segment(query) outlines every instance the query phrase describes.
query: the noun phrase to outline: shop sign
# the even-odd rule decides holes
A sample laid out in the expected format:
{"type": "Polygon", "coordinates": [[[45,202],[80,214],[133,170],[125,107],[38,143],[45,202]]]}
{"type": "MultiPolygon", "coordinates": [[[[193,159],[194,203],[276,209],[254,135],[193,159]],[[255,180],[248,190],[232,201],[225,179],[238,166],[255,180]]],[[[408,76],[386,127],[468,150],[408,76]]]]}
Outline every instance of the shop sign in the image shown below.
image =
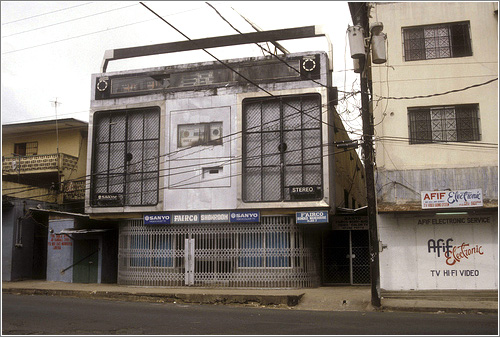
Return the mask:
{"type": "Polygon", "coordinates": [[[332,228],[334,230],[369,230],[368,223],[368,216],[337,216],[337,215],[333,217],[332,228]]]}
{"type": "Polygon", "coordinates": [[[173,214],[173,223],[176,224],[188,224],[199,223],[200,215],[197,213],[186,213],[182,214],[173,214]]]}
{"type": "Polygon", "coordinates": [[[260,222],[260,212],[258,211],[240,211],[238,212],[231,212],[230,215],[230,222],[233,223],[255,223],[260,222]]]}
{"type": "Polygon", "coordinates": [[[308,211],[304,212],[296,212],[296,223],[299,224],[322,223],[328,223],[328,212],[326,211],[308,211]]]}
{"type": "Polygon", "coordinates": [[[227,212],[221,212],[219,213],[200,213],[200,223],[228,223],[229,221],[229,213],[227,212]]]}
{"type": "Polygon", "coordinates": [[[479,207],[483,206],[483,200],[482,189],[472,189],[468,190],[446,191],[421,191],[421,201],[422,209],[450,208],[471,207],[479,207]]]}
{"type": "Polygon", "coordinates": [[[144,215],[143,220],[144,218],[144,224],[147,225],[166,224],[171,224],[171,215],[169,214],[155,214],[151,215],[144,215]]]}

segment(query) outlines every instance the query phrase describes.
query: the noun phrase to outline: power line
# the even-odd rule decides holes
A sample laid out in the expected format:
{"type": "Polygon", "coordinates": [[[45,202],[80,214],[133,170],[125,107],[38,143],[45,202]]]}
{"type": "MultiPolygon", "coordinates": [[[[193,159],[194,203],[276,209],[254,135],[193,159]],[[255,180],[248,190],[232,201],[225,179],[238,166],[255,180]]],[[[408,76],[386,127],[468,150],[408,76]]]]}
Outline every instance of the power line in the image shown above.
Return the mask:
{"type": "MultiPolygon", "coordinates": [[[[429,143],[413,144],[416,145],[438,145],[449,146],[466,147],[472,149],[497,149],[499,144],[491,143],[478,143],[456,142],[427,142],[429,143]]],[[[374,137],[376,141],[380,141],[409,142],[410,138],[405,137],[389,136],[382,136],[378,137],[374,137]]]]}
{"type": "Polygon", "coordinates": [[[44,13],[28,17],[11,21],[10,22],[2,23],[2,25],[5,25],[21,21],[27,20],[33,18],[42,16],[50,14],[67,10],[78,7],[84,6],[92,3],[93,2],[89,2],[87,3],[81,4],[65,8],[57,10],[44,13]]]}
{"type": "Polygon", "coordinates": [[[88,18],[94,16],[100,15],[111,12],[127,8],[134,6],[136,6],[139,4],[132,4],[134,5],[130,5],[105,11],[88,15],[86,16],[80,17],[65,21],[63,21],[48,25],[36,28],[23,31],[15,33],[8,35],[2,36],[2,38],[5,38],[25,33],[39,30],[58,25],[83,19],[88,18]]]}
{"type": "MultiPolygon", "coordinates": [[[[231,175],[210,179],[205,180],[204,182],[211,182],[223,179],[227,179],[243,175],[243,173],[237,173],[231,175]]],[[[333,154],[334,155],[342,153],[352,149],[343,149],[343,150],[336,152],[331,153],[323,154],[319,157],[315,158],[310,158],[309,160],[317,159],[328,156],[333,154]]],[[[58,193],[66,194],[84,191],[87,191],[88,189],[86,186],[84,189],[80,189],[66,192],[64,190],[58,193]]],[[[182,185],[178,185],[174,188],[177,189],[195,184],[199,184],[199,182],[194,182],[188,183],[182,185]]],[[[54,192],[50,193],[33,196],[30,198],[39,198],[49,196],[53,196],[54,192]]],[[[124,192],[119,194],[130,196],[131,195],[143,193],[142,191],[138,192],[124,192]]],[[[171,186],[165,186],[161,187],[158,187],[158,192],[162,190],[171,189],[171,186]]],[[[22,193],[22,191],[18,192],[14,192],[3,196],[13,196],[11,195],[22,193]]],[[[60,205],[66,205],[72,203],[77,203],[75,202],[65,202],[60,205]]],[[[331,146],[331,144],[321,144],[320,147],[327,146],[331,146]]],[[[171,176],[168,174],[160,176],[158,177],[166,177],[171,176]]],[[[114,185],[121,185],[119,182],[114,185]]],[[[237,163],[237,162],[230,164],[233,165],[237,163]]],[[[238,159],[239,162],[242,159],[238,159]]],[[[191,170],[187,172],[193,172],[191,170]]],[[[142,180],[137,180],[138,182],[142,180]]]]}
{"type": "MultiPolygon", "coordinates": [[[[84,34],[67,38],[49,42],[42,44],[27,47],[6,52],[3,52],[2,55],[7,54],[18,52],[44,46],[53,44],[70,40],[79,38],[109,31],[126,27],[151,21],[153,21],[156,19],[147,19],[149,20],[145,20],[119,26],[108,28],[104,30],[97,31],[84,34]]],[[[194,8],[196,9],[192,9],[176,13],[170,14],[168,16],[178,15],[183,13],[200,9],[201,8],[194,8]]]]}
{"type": "Polygon", "coordinates": [[[440,96],[452,93],[460,92],[473,88],[483,86],[498,80],[498,76],[497,78],[489,80],[485,82],[468,86],[463,88],[459,89],[450,90],[445,92],[426,95],[413,96],[395,97],[388,97],[380,96],[375,94],[375,96],[379,97],[381,99],[405,100],[406,100],[422,98],[426,98],[440,96]]]}

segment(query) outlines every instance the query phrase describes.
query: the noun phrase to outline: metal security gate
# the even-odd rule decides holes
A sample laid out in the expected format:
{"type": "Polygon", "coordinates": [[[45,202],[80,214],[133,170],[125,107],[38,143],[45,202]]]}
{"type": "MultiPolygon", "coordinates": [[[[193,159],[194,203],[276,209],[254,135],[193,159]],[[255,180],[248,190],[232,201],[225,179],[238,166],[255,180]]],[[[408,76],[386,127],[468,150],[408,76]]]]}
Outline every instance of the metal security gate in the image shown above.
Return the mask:
{"type": "Polygon", "coordinates": [[[330,284],[370,284],[369,243],[369,232],[364,230],[338,230],[325,232],[323,238],[323,284],[327,285],[330,284]]]}
{"type": "Polygon", "coordinates": [[[290,288],[315,287],[319,285],[319,270],[320,235],[309,232],[294,223],[294,217],[272,216],[262,218],[262,224],[218,224],[196,225],[144,225],[142,220],[128,220],[120,228],[118,279],[119,284],[143,286],[158,286],[241,287],[290,288]]]}

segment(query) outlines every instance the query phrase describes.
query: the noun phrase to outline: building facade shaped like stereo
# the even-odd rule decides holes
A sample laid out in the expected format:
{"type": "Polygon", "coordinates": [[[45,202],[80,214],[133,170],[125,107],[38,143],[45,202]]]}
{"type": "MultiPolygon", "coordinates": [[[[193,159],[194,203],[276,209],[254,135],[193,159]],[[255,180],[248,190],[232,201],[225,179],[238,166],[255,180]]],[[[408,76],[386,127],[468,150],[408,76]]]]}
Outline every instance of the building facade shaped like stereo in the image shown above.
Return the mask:
{"type": "MultiPolygon", "coordinates": [[[[270,56],[191,64],[129,71],[92,74],[92,92],[87,169],[86,212],[94,219],[119,221],[118,280],[120,284],[161,286],[206,285],[274,287],[307,287],[319,285],[324,271],[322,240],[324,230],[329,231],[336,206],[335,163],[333,152],[336,92],[332,87],[328,56],[323,52],[287,54],[279,59],[270,56]]],[[[366,262],[361,273],[369,275],[366,262]]],[[[364,197],[356,196],[359,208],[364,197]]],[[[367,256],[367,230],[364,242],[367,256]]],[[[357,283],[370,283],[368,278],[357,283]]]]}

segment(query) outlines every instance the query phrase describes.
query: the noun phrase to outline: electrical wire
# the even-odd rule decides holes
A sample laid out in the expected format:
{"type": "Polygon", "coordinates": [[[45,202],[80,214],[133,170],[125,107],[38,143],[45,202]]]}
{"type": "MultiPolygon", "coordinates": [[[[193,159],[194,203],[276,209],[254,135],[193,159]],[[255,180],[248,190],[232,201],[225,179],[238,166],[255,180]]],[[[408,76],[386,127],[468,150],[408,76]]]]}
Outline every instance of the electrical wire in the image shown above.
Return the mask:
{"type": "MultiPolygon", "coordinates": [[[[45,43],[18,49],[10,51],[4,52],[1,54],[3,55],[31,49],[44,46],[66,41],[79,38],[97,34],[100,33],[107,32],[112,30],[119,29],[130,26],[140,24],[147,22],[153,21],[156,19],[150,19],[146,20],[140,21],[118,26],[112,27],[102,30],[92,32],[80,35],[58,40],[45,43]]],[[[175,13],[170,14],[167,16],[172,16],[192,11],[199,10],[201,7],[197,8],[175,13]]]]}
{"type": "Polygon", "coordinates": [[[422,98],[427,98],[440,96],[445,95],[452,93],[461,92],[469,89],[486,85],[498,80],[498,76],[497,78],[489,80],[488,81],[472,85],[459,89],[450,90],[445,92],[426,95],[411,96],[397,97],[387,97],[376,95],[375,96],[379,97],[382,99],[403,100],[408,100],[422,98]]]}
{"type": "Polygon", "coordinates": [[[2,23],[2,25],[5,25],[13,23],[30,19],[37,17],[38,17],[63,11],[78,7],[84,6],[92,3],[93,2],[89,2],[87,3],[81,4],[65,8],[57,10],[44,13],[28,17],[11,21],[10,22],[2,23]]]}
{"type": "Polygon", "coordinates": [[[130,5],[105,11],[88,15],[86,16],[76,18],[64,21],[59,22],[44,26],[31,29],[7,35],[2,36],[2,38],[5,38],[30,32],[39,30],[67,23],[76,21],[91,17],[108,13],[115,11],[120,10],[134,6],[136,6],[139,4],[132,4],[134,5],[130,5]]]}

